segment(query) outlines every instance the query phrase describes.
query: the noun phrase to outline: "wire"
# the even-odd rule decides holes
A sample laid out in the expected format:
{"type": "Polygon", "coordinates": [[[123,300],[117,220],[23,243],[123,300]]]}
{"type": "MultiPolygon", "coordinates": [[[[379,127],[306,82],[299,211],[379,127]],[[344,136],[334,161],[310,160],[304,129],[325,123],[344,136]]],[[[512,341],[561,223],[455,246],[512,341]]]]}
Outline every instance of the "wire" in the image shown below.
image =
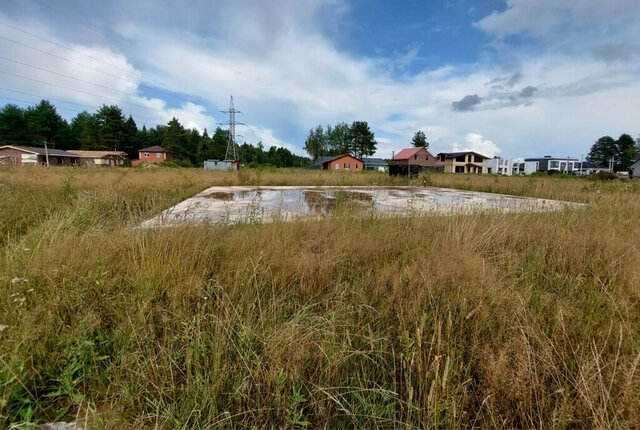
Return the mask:
{"type": "MultiPolygon", "coordinates": [[[[7,91],[30,96],[57,102],[75,105],[93,110],[97,107],[84,104],[69,101],[56,98],[53,98],[37,94],[29,93],[21,91],[5,88],[0,87],[0,90],[7,91]]],[[[154,122],[158,125],[159,123],[157,118],[153,118],[149,117],[139,114],[134,111],[130,111],[130,115],[134,115],[138,118],[142,118],[154,122]]],[[[26,102],[30,104],[36,102],[26,102]]],[[[71,110],[70,108],[66,110],[71,110]]]]}

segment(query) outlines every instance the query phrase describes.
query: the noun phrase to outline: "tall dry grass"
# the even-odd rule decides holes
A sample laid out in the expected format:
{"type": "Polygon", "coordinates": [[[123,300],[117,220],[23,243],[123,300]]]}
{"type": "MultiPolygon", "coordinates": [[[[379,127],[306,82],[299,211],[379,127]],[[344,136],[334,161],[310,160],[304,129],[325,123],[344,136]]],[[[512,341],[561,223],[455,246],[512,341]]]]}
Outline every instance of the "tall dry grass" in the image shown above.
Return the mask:
{"type": "Polygon", "coordinates": [[[379,175],[297,171],[218,173],[174,169],[98,171],[65,169],[17,170],[0,170],[1,255],[0,291],[0,414],[3,425],[61,420],[86,422],[95,427],[211,428],[236,426],[321,427],[599,427],[640,427],[640,249],[640,187],[634,182],[601,183],[578,179],[435,175],[408,180],[379,175]],[[587,202],[586,208],[552,213],[413,217],[394,219],[340,215],[335,219],[294,223],[140,230],[127,227],[212,184],[288,184],[363,185],[372,183],[446,186],[587,202]]]}

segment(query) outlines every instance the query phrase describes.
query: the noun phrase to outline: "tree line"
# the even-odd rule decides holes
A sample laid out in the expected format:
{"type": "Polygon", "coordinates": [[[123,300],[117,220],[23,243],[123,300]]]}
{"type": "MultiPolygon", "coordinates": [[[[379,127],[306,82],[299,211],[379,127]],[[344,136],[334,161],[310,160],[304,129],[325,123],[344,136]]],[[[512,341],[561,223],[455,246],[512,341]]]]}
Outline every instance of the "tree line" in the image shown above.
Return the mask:
{"type": "MultiPolygon", "coordinates": [[[[148,129],[144,126],[140,130],[131,115],[125,117],[121,108],[116,105],[102,105],[94,114],[84,111],[77,114],[69,123],[58,114],[55,106],[45,99],[36,105],[23,108],[13,104],[7,104],[0,111],[0,145],[15,145],[43,147],[45,142],[52,148],[63,149],[98,150],[116,150],[126,152],[130,159],[138,159],[138,150],[150,146],[157,145],[172,153],[179,164],[201,166],[206,159],[224,159],[229,139],[228,131],[217,127],[211,136],[206,129],[201,133],[197,128],[187,129],[175,117],[165,125],[158,125],[148,129]]],[[[268,165],[279,167],[299,167],[311,162],[308,158],[296,155],[287,149],[273,146],[266,151],[260,141],[256,146],[245,142],[238,147],[239,162],[249,166],[268,165]]]]}
{"type": "Polygon", "coordinates": [[[624,132],[617,140],[609,136],[604,136],[600,138],[593,144],[587,157],[587,161],[603,167],[608,166],[611,161],[613,161],[613,166],[615,171],[627,171],[637,158],[640,153],[640,137],[636,141],[628,134],[624,132]]]}
{"type": "Polygon", "coordinates": [[[311,157],[314,162],[321,156],[330,156],[335,155],[350,154],[358,158],[365,156],[370,156],[375,153],[377,145],[374,134],[370,129],[368,123],[364,121],[355,121],[350,125],[344,122],[340,122],[334,126],[329,125],[325,128],[321,125],[311,129],[305,143],[304,149],[311,157]]]}

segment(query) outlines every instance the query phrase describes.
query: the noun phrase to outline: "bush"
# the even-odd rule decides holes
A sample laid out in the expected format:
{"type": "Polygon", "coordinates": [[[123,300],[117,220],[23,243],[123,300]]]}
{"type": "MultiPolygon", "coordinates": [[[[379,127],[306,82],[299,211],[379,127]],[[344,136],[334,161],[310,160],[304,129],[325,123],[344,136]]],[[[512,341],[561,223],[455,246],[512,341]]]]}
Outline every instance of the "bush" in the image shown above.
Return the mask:
{"type": "Polygon", "coordinates": [[[588,176],[588,179],[593,180],[607,181],[608,180],[614,180],[618,179],[618,177],[615,173],[603,171],[602,171],[595,173],[588,176]]]}

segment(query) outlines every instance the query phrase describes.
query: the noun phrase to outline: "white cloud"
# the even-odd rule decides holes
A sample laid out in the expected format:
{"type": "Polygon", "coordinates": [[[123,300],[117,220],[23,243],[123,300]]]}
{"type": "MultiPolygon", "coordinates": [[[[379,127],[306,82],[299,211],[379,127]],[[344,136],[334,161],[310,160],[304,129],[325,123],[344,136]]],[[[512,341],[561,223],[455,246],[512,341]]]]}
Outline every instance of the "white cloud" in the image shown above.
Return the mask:
{"type": "Polygon", "coordinates": [[[452,146],[453,152],[468,151],[474,151],[491,158],[501,153],[500,149],[492,140],[484,139],[482,135],[474,133],[470,133],[465,136],[462,145],[455,141],[452,146]]]}

